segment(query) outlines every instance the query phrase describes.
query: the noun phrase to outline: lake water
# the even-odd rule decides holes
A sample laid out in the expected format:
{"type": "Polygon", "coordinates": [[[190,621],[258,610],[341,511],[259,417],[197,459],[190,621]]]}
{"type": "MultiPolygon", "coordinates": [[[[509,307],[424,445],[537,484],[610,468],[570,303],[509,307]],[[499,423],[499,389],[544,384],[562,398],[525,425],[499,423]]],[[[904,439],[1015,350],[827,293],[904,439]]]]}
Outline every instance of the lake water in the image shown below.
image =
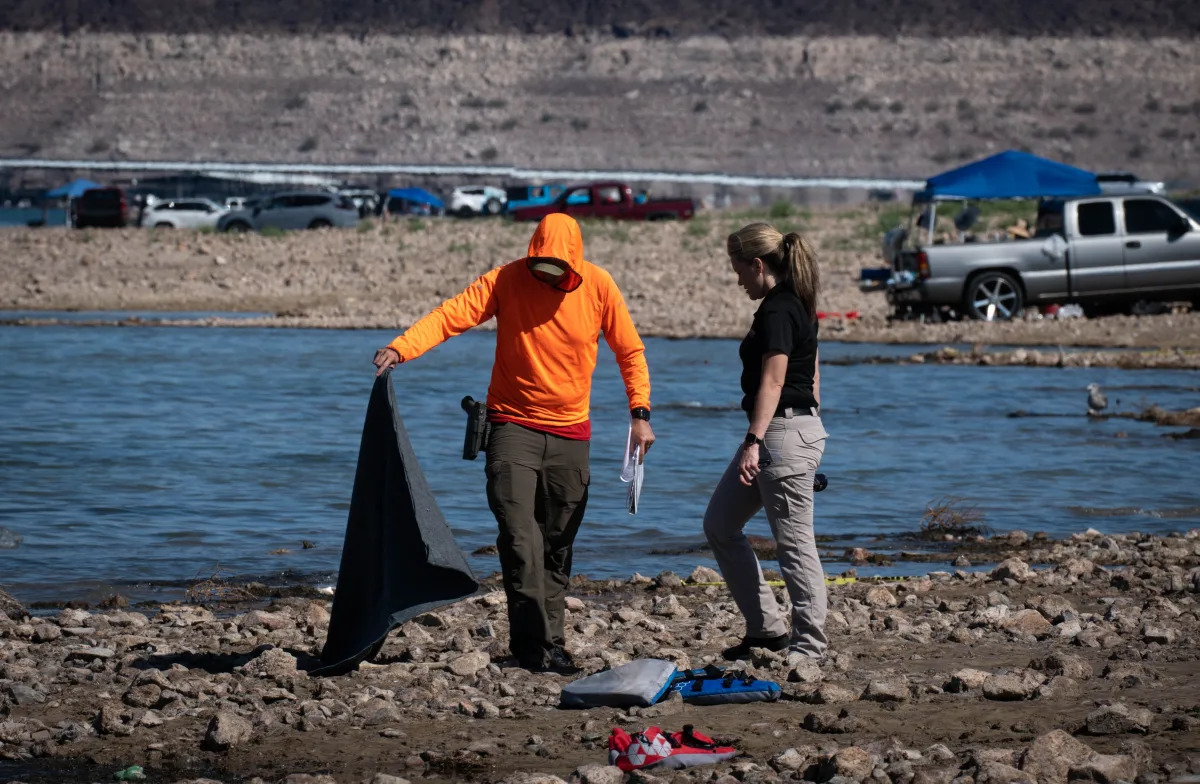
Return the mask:
{"type": "MultiPolygon", "coordinates": [[[[105,328],[68,326],[0,328],[0,525],[24,538],[16,549],[0,549],[0,583],[25,602],[75,598],[94,601],[115,589],[133,598],[175,598],[189,582],[218,572],[231,578],[332,583],[337,568],[365,408],[373,380],[372,354],[394,334],[374,331],[182,328],[105,328]]],[[[916,531],[929,501],[959,495],[978,507],[993,530],[1026,529],[1061,536],[1086,529],[1166,532],[1200,526],[1200,441],[1166,439],[1162,428],[1125,420],[1089,421],[1084,415],[1087,383],[1100,382],[1115,408],[1132,411],[1154,402],[1171,409],[1200,405],[1196,372],[873,365],[826,366],[822,380],[825,425],[831,434],[823,467],[831,486],[817,497],[817,533],[841,537],[826,546],[828,572],[844,570],[843,549],[858,544],[876,549],[921,547],[901,537],[916,531]],[[1062,415],[1048,418],[1007,418],[1016,409],[1062,415]]],[[[714,564],[707,553],[651,554],[701,544],[701,519],[710,491],[744,434],[735,340],[647,340],[658,442],[650,454],[641,511],[628,516],[618,470],[628,424],[625,396],[611,353],[603,346],[594,386],[591,500],[577,546],[576,573],[615,578],[714,564]]],[[[473,332],[453,340],[395,372],[396,391],[413,445],[447,519],[466,553],[494,543],[494,524],[484,500],[483,461],[462,461],[463,395],[485,395],[494,340],[491,332],[473,332]]],[[[828,360],[919,351],[918,347],[825,343],[821,353],[828,360]]],[[[895,567],[860,568],[859,574],[921,573],[939,565],[899,562],[895,567]]],[[[469,558],[480,576],[499,567],[494,555],[469,558]]],[[[769,533],[761,516],[748,530],[769,533]]]]}
{"type": "Polygon", "coordinates": [[[44,219],[46,226],[65,226],[67,222],[67,212],[61,208],[48,209],[45,214],[40,207],[21,208],[13,207],[0,207],[0,227],[27,226],[30,221],[40,221],[44,219]]]}

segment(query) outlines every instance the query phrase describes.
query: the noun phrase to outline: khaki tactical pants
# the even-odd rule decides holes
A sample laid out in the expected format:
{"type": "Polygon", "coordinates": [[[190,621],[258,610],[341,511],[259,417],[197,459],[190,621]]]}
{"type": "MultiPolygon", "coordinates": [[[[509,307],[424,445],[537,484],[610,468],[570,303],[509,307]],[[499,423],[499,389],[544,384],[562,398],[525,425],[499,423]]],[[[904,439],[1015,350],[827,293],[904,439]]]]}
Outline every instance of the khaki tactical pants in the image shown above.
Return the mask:
{"type": "Polygon", "coordinates": [[[514,422],[493,423],[487,450],[487,497],[498,526],[497,545],[507,599],[512,653],[520,657],[540,658],[552,646],[565,644],[564,623],[566,590],[572,567],[572,545],[584,515],[588,495],[590,444],[528,429],[514,422]]]}
{"type": "Polygon", "coordinates": [[[823,629],[828,609],[824,576],[815,541],[813,521],[813,477],[822,459],[827,434],[819,416],[783,416],[772,419],[764,438],[772,463],[761,470],[751,487],[741,483],[738,471],[740,452],[728,466],[713,493],[704,517],[704,532],[732,596],[746,619],[746,635],[756,637],[778,636],[788,631],[771,587],[766,583],[757,559],[742,529],[759,510],[763,508],[777,544],[778,563],[789,595],[791,610],[790,649],[815,658],[823,656],[829,644],[823,629]]]}

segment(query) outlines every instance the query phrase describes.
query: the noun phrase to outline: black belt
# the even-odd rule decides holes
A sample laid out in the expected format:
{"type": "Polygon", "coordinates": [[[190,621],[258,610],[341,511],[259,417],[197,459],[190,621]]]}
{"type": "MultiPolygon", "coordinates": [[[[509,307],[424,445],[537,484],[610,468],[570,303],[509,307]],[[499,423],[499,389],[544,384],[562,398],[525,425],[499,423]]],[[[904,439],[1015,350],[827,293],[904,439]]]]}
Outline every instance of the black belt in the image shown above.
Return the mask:
{"type": "Polygon", "coordinates": [[[776,417],[790,418],[802,416],[818,416],[818,407],[778,407],[774,415],[776,417]]]}

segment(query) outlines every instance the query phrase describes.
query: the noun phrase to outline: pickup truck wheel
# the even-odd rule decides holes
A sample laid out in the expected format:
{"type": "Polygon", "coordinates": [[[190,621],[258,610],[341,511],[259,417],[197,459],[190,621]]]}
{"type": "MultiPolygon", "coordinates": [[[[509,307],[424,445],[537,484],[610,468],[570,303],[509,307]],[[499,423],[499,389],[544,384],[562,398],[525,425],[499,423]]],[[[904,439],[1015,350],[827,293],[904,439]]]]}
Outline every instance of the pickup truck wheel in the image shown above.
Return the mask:
{"type": "Polygon", "coordinates": [[[169,229],[174,228],[172,224],[168,222],[159,222],[154,224],[154,229],[169,229]]]}
{"type": "Polygon", "coordinates": [[[989,321],[1008,321],[1019,315],[1023,306],[1023,295],[1019,284],[1011,275],[1001,272],[986,272],[974,278],[968,283],[964,300],[964,309],[971,319],[989,321]]]}
{"type": "Polygon", "coordinates": [[[250,231],[251,227],[247,222],[239,220],[234,220],[226,224],[223,230],[225,232],[244,233],[250,231]]]}

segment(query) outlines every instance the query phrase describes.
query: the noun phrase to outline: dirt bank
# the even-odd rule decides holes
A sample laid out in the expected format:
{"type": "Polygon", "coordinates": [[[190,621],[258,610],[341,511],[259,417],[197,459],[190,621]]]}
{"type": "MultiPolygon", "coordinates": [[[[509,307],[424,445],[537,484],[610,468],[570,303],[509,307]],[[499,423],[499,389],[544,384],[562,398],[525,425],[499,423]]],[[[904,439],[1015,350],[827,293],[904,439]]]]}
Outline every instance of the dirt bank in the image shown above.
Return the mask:
{"type": "MultiPolygon", "coordinates": [[[[266,313],[264,319],[218,318],[193,323],[303,327],[402,329],[486,270],[523,255],[533,226],[508,222],[404,219],[382,224],[370,222],[357,231],[298,232],[277,236],[212,234],[186,231],[22,229],[0,230],[0,258],[5,258],[5,275],[0,276],[0,308],[48,310],[233,311],[266,313]]],[[[878,265],[878,227],[894,218],[895,208],[809,208],[774,220],[783,228],[797,228],[813,238],[821,259],[824,286],[822,339],[903,343],[1132,347],[1157,350],[1134,363],[1195,367],[1200,342],[1200,313],[1178,313],[1147,317],[941,324],[889,323],[883,294],[858,290],[859,268],[878,265]]],[[[610,271],[620,286],[642,334],[672,337],[742,337],[755,307],[736,286],[722,248],[726,234],[759,215],[713,211],[692,222],[675,224],[583,224],[587,256],[610,271]]],[[[1132,353],[1123,357],[1095,355],[1090,364],[1129,363],[1132,353]]],[[[1031,362],[1029,353],[1005,362],[1031,362]]]]}
{"type": "MultiPolygon", "coordinates": [[[[528,674],[508,660],[504,596],[494,590],[409,622],[391,636],[379,659],[347,677],[314,680],[305,674],[322,644],[330,613],[325,601],[283,598],[263,608],[172,604],[146,610],[66,611],[32,618],[10,604],[0,616],[0,778],[27,781],[100,781],[131,764],[143,764],[152,780],[282,781],[301,783],[448,779],[484,782],[618,784],[623,777],[604,766],[610,727],[679,729],[684,723],[736,745],[746,756],[716,767],[637,775],[630,782],[778,784],[795,781],[949,782],[1186,781],[1200,770],[1200,702],[1193,682],[1200,653],[1200,531],[1171,536],[1079,534],[1061,542],[1016,532],[976,543],[982,560],[1005,559],[984,573],[940,571],[902,582],[833,584],[829,622],[833,653],[820,663],[762,652],[750,670],[783,685],[780,703],[699,707],[670,702],[649,709],[566,711],[557,708],[561,676],[528,674]]],[[[711,570],[698,569],[687,582],[674,574],[607,582],[574,581],[568,610],[568,647],[589,672],[637,658],[662,657],[685,667],[703,666],[742,633],[743,623],[723,586],[711,570]]]]}

